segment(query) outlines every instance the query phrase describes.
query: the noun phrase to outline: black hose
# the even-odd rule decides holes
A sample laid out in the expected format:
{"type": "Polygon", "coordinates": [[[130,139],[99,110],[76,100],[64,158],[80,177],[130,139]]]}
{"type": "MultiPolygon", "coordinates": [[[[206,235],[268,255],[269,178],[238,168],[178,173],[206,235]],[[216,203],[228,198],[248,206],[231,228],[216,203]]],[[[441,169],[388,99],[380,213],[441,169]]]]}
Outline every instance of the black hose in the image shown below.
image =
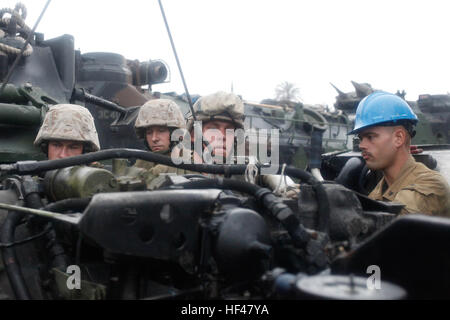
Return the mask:
{"type": "MultiPolygon", "coordinates": [[[[15,247],[12,246],[3,248],[2,255],[7,275],[16,298],[22,300],[28,300],[31,298],[19,264],[17,258],[15,247]]],[[[24,213],[9,212],[1,229],[1,243],[13,243],[15,239],[15,230],[17,225],[26,214],[24,213]]],[[[28,207],[37,208],[43,206],[38,193],[33,192],[25,195],[25,202],[28,207]]]]}
{"type": "Polygon", "coordinates": [[[175,165],[170,157],[148,151],[133,149],[108,149],[99,151],[57,160],[31,161],[18,162],[10,165],[2,165],[2,170],[6,171],[11,174],[17,174],[22,175],[31,174],[35,174],[46,171],[79,165],[88,164],[97,161],[118,158],[135,158],[167,165],[172,167],[176,167],[192,171],[209,173],[214,174],[223,174],[227,172],[233,175],[245,173],[246,165],[237,165],[233,164],[227,165],[203,164],[181,164],[175,165]]]}
{"type": "MultiPolygon", "coordinates": [[[[66,270],[69,264],[69,260],[64,251],[64,249],[57,239],[55,230],[52,230],[52,233],[50,233],[48,238],[49,246],[49,251],[52,261],[52,265],[59,269],[66,270]]],[[[90,202],[91,198],[70,198],[48,204],[43,209],[48,211],[57,212],[65,212],[70,210],[75,211],[83,211],[90,202]]],[[[79,249],[77,243],[77,254],[79,249]]]]}
{"type": "MultiPolygon", "coordinates": [[[[222,174],[226,173],[234,175],[244,174],[247,166],[242,164],[174,164],[171,158],[160,154],[142,150],[134,149],[110,149],[93,152],[67,158],[54,160],[34,161],[25,161],[7,165],[2,165],[2,170],[9,174],[17,174],[21,175],[32,174],[36,174],[41,172],[79,165],[88,164],[96,161],[100,161],[117,158],[135,158],[179,168],[197,172],[201,172],[215,174],[222,174]]],[[[310,184],[318,181],[308,172],[288,165],[285,170],[286,174],[294,176],[310,184]]],[[[281,173],[281,168],[279,168],[278,173],[281,173]]]]}
{"type": "Polygon", "coordinates": [[[52,230],[52,227],[49,223],[44,229],[43,231],[39,233],[34,235],[20,240],[16,240],[12,243],[0,243],[0,247],[10,247],[20,245],[34,240],[43,236],[52,230]]]}
{"type": "Polygon", "coordinates": [[[165,189],[176,189],[180,188],[187,189],[198,189],[211,188],[226,189],[226,188],[255,196],[258,191],[263,188],[255,184],[237,180],[220,178],[206,178],[202,180],[189,181],[169,186],[165,189]]]}
{"type": "MultiPolygon", "coordinates": [[[[45,234],[46,250],[48,252],[52,267],[61,268],[62,270],[66,270],[68,265],[69,260],[62,245],[57,241],[56,233],[51,222],[50,221],[51,229],[49,232],[45,234]]],[[[38,193],[29,193],[25,198],[27,207],[38,209],[43,207],[41,199],[38,193]]],[[[49,204],[46,208],[50,206],[53,210],[63,208],[60,204],[59,206],[55,205],[52,208],[49,204]]]]}
{"type": "Polygon", "coordinates": [[[91,200],[91,198],[69,198],[67,199],[62,200],[55,202],[53,202],[47,205],[43,208],[43,210],[62,213],[69,210],[76,211],[84,211],[84,210],[87,206],[91,200]]]}
{"type": "Polygon", "coordinates": [[[355,190],[358,188],[358,179],[363,168],[365,164],[361,158],[357,157],[351,157],[345,164],[341,170],[339,174],[334,180],[337,183],[341,184],[347,188],[355,190]]]}
{"type": "Polygon", "coordinates": [[[33,192],[25,195],[25,203],[26,207],[31,208],[38,209],[42,207],[43,205],[41,199],[41,198],[37,192],[33,192]]]}
{"type": "Polygon", "coordinates": [[[251,183],[230,179],[215,178],[217,179],[209,179],[185,182],[168,187],[167,189],[176,189],[180,188],[189,189],[201,189],[208,188],[229,189],[249,194],[253,196],[262,203],[265,207],[269,209],[271,216],[281,223],[288,232],[294,244],[298,247],[303,247],[307,244],[311,237],[310,233],[301,223],[289,207],[283,203],[281,199],[273,194],[270,190],[251,183]]]}
{"type": "MultiPolygon", "coordinates": [[[[29,292],[18,262],[16,252],[13,246],[2,247],[2,255],[6,272],[16,298],[22,300],[27,300],[31,299],[29,292]]],[[[56,235],[54,229],[46,234],[47,240],[47,245],[52,261],[53,266],[60,267],[66,269],[68,264],[68,260],[62,247],[56,240],[56,235]]],[[[24,213],[9,212],[1,229],[0,240],[1,243],[14,243],[14,236],[16,227],[21,220],[26,214],[24,213]]],[[[56,202],[46,206],[45,208],[50,211],[58,211],[62,209],[85,208],[91,199],[67,199],[62,201],[56,202]]],[[[34,192],[25,195],[25,202],[28,208],[39,208],[43,207],[41,199],[38,193],[34,192]]]]}
{"type": "MultiPolygon", "coordinates": [[[[23,300],[30,300],[31,298],[23,277],[20,266],[18,262],[14,246],[10,247],[6,247],[2,248],[2,256],[5,269],[16,299],[23,300]]],[[[26,214],[17,212],[8,212],[8,214],[1,229],[0,236],[0,243],[7,243],[14,242],[15,228],[26,214]]]]}
{"type": "MultiPolygon", "coordinates": [[[[8,165],[3,165],[2,170],[6,171],[10,174],[35,174],[44,171],[53,170],[77,165],[88,164],[97,161],[118,158],[134,158],[162,164],[174,167],[182,168],[187,170],[215,174],[224,174],[237,175],[244,174],[247,166],[236,164],[225,165],[207,164],[181,164],[175,165],[170,157],[147,151],[132,149],[108,149],[67,158],[55,160],[48,160],[36,162],[26,161],[8,165]]],[[[312,185],[316,193],[319,207],[319,231],[328,231],[330,205],[323,185],[307,171],[288,166],[284,169],[286,174],[300,179],[306,183],[312,185]]],[[[278,173],[282,172],[280,167],[278,173]]]]}
{"type": "Polygon", "coordinates": [[[288,166],[285,170],[286,175],[294,177],[299,179],[312,186],[316,194],[318,206],[318,231],[324,232],[328,233],[329,229],[330,213],[330,205],[329,201],[324,185],[319,181],[310,173],[304,170],[298,169],[294,167],[288,166]]]}

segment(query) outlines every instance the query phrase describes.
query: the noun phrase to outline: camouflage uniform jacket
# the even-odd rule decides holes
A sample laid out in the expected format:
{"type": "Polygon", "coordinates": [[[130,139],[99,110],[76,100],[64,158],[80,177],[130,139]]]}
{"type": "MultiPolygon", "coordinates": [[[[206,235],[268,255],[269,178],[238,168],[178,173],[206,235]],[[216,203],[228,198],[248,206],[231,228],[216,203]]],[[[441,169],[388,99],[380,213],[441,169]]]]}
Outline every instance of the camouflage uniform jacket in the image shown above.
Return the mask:
{"type": "MultiPolygon", "coordinates": [[[[203,175],[208,178],[225,177],[220,174],[210,174],[187,170],[183,169],[155,163],[142,160],[136,160],[135,168],[144,169],[140,174],[140,178],[146,182],[148,189],[154,189],[154,188],[158,182],[156,178],[161,174],[174,174],[178,175],[193,174],[199,174],[203,175]]],[[[245,177],[242,175],[233,175],[232,178],[238,180],[245,181],[245,177]]],[[[194,151],[191,151],[191,163],[195,163],[194,160],[194,151]]],[[[161,154],[169,156],[171,152],[167,151],[167,152],[161,154]]]]}
{"type": "MultiPolygon", "coordinates": [[[[135,164],[134,167],[144,170],[140,170],[140,178],[145,181],[148,189],[153,189],[152,181],[153,181],[161,174],[172,174],[181,175],[191,173],[196,173],[184,169],[178,168],[156,163],[138,159],[135,164]]],[[[160,153],[161,155],[170,156],[170,152],[168,149],[166,152],[160,153]]]]}
{"type": "MultiPolygon", "coordinates": [[[[186,174],[186,170],[178,168],[156,163],[138,159],[135,164],[135,167],[144,169],[149,171],[154,175],[156,176],[162,173],[167,173],[186,174]]],[[[159,153],[159,154],[170,157],[171,152],[168,149],[167,151],[159,153]]]]}
{"type": "MultiPolygon", "coordinates": [[[[157,163],[143,160],[141,159],[137,159],[135,164],[134,166],[138,168],[143,168],[141,169],[149,170],[158,165],[157,163]]],[[[158,153],[161,155],[168,156],[170,156],[170,150],[167,150],[163,152],[158,153]]]]}
{"type": "Polygon", "coordinates": [[[384,176],[381,180],[369,195],[370,198],[376,200],[400,202],[405,205],[400,214],[417,213],[450,217],[450,187],[441,174],[426,167],[424,164],[416,162],[412,156],[409,157],[394,183],[383,192],[383,186],[386,184],[384,176]]]}

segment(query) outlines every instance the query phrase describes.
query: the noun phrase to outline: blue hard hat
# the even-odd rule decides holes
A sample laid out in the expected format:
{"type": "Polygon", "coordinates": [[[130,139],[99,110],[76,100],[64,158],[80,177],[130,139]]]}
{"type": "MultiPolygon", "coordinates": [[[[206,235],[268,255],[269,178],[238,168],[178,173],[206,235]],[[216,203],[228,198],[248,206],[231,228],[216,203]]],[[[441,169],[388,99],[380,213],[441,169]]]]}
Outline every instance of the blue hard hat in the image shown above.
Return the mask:
{"type": "Polygon", "coordinates": [[[406,101],[394,94],[382,91],[377,91],[365,97],[358,105],[356,113],[354,129],[347,134],[356,134],[368,127],[378,125],[386,125],[398,123],[400,126],[404,121],[408,121],[415,125],[418,121],[418,118],[406,101]]]}

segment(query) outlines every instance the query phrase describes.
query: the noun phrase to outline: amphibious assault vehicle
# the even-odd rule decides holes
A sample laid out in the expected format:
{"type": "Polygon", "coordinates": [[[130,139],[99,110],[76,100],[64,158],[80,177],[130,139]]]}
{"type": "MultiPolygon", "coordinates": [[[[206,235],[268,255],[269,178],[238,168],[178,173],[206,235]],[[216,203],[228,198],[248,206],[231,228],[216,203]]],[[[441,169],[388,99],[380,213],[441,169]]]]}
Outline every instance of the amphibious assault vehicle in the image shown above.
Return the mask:
{"type": "MultiPolygon", "coordinates": [[[[439,95],[421,94],[416,101],[407,101],[418,117],[419,122],[416,128],[416,135],[411,142],[416,145],[423,144],[449,144],[450,112],[450,96],[447,94],[439,95]]],[[[344,92],[340,90],[332,84],[338,93],[334,107],[339,110],[343,111],[348,117],[352,126],[358,104],[364,97],[378,90],[373,88],[369,83],[359,83],[351,81],[355,89],[353,92],[344,92]]],[[[396,94],[405,99],[406,92],[397,90],[396,94]]]]}
{"type": "MultiPolygon", "coordinates": [[[[1,142],[0,177],[0,246],[2,257],[0,271],[0,299],[241,299],[369,299],[448,298],[450,285],[450,219],[420,215],[397,217],[402,205],[369,200],[362,192],[352,189],[350,178],[356,174],[351,161],[344,161],[334,167],[327,166],[329,158],[321,158],[323,132],[327,129],[317,116],[303,108],[304,116],[299,125],[304,132],[310,132],[309,171],[277,163],[277,174],[263,175],[260,170],[268,164],[251,162],[239,165],[181,164],[177,166],[193,171],[218,175],[214,178],[199,174],[160,176],[158,184],[151,192],[136,176],[127,176],[128,159],[141,159],[173,166],[171,159],[139,148],[132,129],[133,117],[141,104],[150,97],[139,87],[164,81],[167,67],[162,61],[134,62],[112,53],[82,54],[74,50],[71,35],[45,41],[42,35],[34,34],[26,53],[11,74],[14,58],[25,43],[16,36],[28,37],[19,13],[13,13],[8,23],[2,18],[0,43],[10,51],[0,53],[1,81],[6,85],[0,95],[1,142]],[[103,150],[63,159],[38,161],[41,155],[31,144],[48,106],[59,102],[73,102],[86,105],[95,117],[103,150]],[[90,167],[91,162],[109,160],[112,166],[103,168],[90,167]],[[231,179],[235,175],[246,179],[231,179]]],[[[286,114],[293,117],[302,115],[299,106],[285,103],[286,114]]],[[[284,118],[274,117],[272,125],[289,127],[284,118]]],[[[260,106],[247,104],[256,115],[260,106]]]]}

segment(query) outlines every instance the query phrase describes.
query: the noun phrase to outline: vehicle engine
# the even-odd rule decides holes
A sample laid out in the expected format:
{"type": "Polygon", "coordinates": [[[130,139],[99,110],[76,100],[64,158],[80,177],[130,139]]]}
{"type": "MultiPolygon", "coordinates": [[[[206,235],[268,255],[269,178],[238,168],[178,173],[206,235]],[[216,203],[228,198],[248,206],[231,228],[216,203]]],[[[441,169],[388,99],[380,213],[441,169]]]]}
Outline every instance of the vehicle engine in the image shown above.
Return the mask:
{"type": "MultiPolygon", "coordinates": [[[[1,211],[1,244],[4,270],[0,284],[0,294],[3,299],[291,299],[299,298],[332,299],[402,299],[406,297],[439,297],[448,291],[448,280],[437,282],[432,280],[448,274],[445,254],[435,259],[442,259],[441,269],[435,269],[435,274],[413,281],[406,276],[424,264],[420,262],[403,276],[399,276],[396,264],[404,265],[413,261],[418,254],[425,257],[442,250],[448,242],[450,222],[443,218],[432,218],[419,215],[412,217],[395,217],[402,206],[374,201],[332,181],[319,182],[309,172],[290,167],[285,168],[285,174],[301,180],[294,197],[277,196],[268,188],[236,179],[220,177],[211,179],[201,175],[163,176],[159,187],[153,191],[145,190],[145,185],[132,178],[115,174],[115,168],[97,168],[83,165],[107,158],[136,158],[164,162],[163,156],[140,150],[124,149],[111,149],[59,160],[19,162],[0,166],[3,176],[0,193],[1,211]],[[369,290],[366,286],[367,268],[372,265],[379,266],[383,272],[383,290],[369,290]],[[72,268],[78,268],[81,278],[78,291],[70,288],[72,268]],[[425,236],[419,240],[410,234],[415,230],[425,236]],[[412,252],[418,246],[429,251],[412,252]],[[349,293],[338,286],[354,289],[349,293]],[[431,247],[429,242],[438,238],[431,247]]],[[[210,173],[234,175],[244,172],[246,165],[200,165],[202,170],[210,173]]],[[[190,170],[197,165],[180,164],[190,170]]]]}

